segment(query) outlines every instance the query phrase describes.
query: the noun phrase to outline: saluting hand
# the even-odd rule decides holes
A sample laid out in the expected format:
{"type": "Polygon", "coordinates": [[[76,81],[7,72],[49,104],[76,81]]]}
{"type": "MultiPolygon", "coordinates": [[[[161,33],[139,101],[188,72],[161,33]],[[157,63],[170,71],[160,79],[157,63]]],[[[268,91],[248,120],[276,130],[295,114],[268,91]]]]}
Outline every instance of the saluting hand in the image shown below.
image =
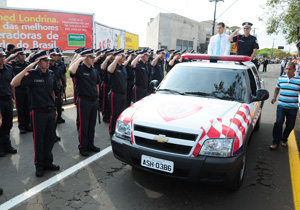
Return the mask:
{"type": "Polygon", "coordinates": [[[116,61],[119,61],[122,57],[122,55],[117,55],[115,58],[116,61]]]}
{"type": "Polygon", "coordinates": [[[83,62],[87,57],[84,57],[82,56],[78,58],[79,62],[83,62]]]}

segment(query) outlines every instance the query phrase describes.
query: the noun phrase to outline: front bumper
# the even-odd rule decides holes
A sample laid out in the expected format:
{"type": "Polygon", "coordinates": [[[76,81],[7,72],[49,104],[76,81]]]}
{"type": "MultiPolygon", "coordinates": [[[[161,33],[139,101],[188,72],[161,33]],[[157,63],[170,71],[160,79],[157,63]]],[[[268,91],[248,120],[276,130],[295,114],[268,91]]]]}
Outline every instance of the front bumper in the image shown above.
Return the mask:
{"type": "Polygon", "coordinates": [[[151,173],[158,174],[166,176],[185,180],[193,182],[203,181],[210,182],[231,182],[235,178],[239,172],[242,164],[243,152],[234,157],[225,158],[200,156],[196,157],[190,156],[189,157],[157,151],[131,144],[131,142],[113,136],[112,141],[112,147],[114,155],[116,158],[132,166],[151,173]],[[141,166],[141,156],[142,154],[149,156],[167,160],[174,162],[174,171],[172,174],[148,168],[141,166]]]}

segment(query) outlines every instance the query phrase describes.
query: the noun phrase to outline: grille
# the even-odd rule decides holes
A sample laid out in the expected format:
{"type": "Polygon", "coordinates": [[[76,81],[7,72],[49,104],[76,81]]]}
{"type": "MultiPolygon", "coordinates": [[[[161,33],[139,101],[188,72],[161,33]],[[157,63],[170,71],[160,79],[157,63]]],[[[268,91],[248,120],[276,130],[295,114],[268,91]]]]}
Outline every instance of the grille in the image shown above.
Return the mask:
{"type": "Polygon", "coordinates": [[[198,135],[186,133],[174,131],[170,131],[161,129],[154,128],[138,125],[134,125],[134,130],[155,135],[160,135],[158,134],[164,135],[167,137],[171,138],[175,138],[183,140],[194,141],[196,140],[197,136],[198,135]]]}
{"type": "Polygon", "coordinates": [[[135,140],[136,144],[141,146],[145,147],[162,151],[174,153],[186,155],[189,154],[192,148],[191,146],[180,145],[176,144],[168,143],[161,143],[154,140],[152,140],[136,136],[135,135],[135,140]]]}

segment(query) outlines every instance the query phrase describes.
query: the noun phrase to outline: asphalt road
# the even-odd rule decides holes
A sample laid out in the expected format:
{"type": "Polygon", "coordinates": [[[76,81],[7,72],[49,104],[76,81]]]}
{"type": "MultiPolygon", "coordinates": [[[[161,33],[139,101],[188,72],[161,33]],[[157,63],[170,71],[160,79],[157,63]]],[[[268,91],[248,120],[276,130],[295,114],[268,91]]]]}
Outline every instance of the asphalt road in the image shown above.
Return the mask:
{"type": "MultiPolygon", "coordinates": [[[[253,209],[262,209],[283,210],[294,209],[294,205],[290,171],[288,149],[282,147],[275,151],[270,151],[269,146],[272,142],[272,129],[275,119],[276,105],[272,105],[269,98],[265,103],[262,114],[260,131],[254,132],[248,150],[247,163],[244,182],[240,190],[234,192],[224,189],[221,185],[202,183],[190,183],[166,178],[146,173],[135,169],[115,159],[111,152],[59,182],[46,189],[22,203],[14,207],[13,209],[111,209],[205,209],[213,210],[218,209],[226,210],[253,209]]],[[[43,178],[35,178],[35,169],[33,163],[33,142],[31,133],[20,135],[15,121],[11,135],[12,143],[18,150],[18,154],[0,158],[0,185],[4,190],[4,194],[0,198],[0,205],[59,173],[47,172],[43,178]]],[[[61,141],[55,144],[53,151],[55,163],[61,166],[61,172],[85,159],[79,155],[77,147],[78,143],[77,132],[75,126],[75,107],[66,108],[62,115],[67,122],[58,126],[58,135],[62,137],[61,141]]],[[[280,71],[280,65],[268,65],[268,72],[261,75],[270,94],[270,99],[273,95],[273,91],[280,71]]],[[[110,141],[108,133],[108,124],[96,125],[95,144],[103,149],[110,146],[110,141]]],[[[295,132],[298,145],[300,145],[300,121],[298,116],[295,132]]]]}

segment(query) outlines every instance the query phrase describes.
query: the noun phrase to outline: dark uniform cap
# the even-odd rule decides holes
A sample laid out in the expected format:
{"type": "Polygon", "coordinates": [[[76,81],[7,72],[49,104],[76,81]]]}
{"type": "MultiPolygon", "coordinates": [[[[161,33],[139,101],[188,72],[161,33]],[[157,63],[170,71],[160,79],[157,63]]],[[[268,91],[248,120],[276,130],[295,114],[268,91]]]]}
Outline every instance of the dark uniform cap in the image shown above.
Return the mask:
{"type": "Polygon", "coordinates": [[[49,51],[47,50],[42,50],[44,51],[40,51],[34,54],[32,58],[35,62],[37,59],[44,60],[51,60],[51,58],[49,56],[49,51]]]}
{"type": "Polygon", "coordinates": [[[167,52],[171,53],[175,51],[175,49],[171,49],[173,50],[170,50],[167,52]]]}
{"type": "Polygon", "coordinates": [[[34,51],[40,51],[40,48],[32,48],[29,50],[34,51]]]}
{"type": "Polygon", "coordinates": [[[103,51],[100,49],[102,48],[97,48],[99,49],[94,50],[95,53],[103,51]]]}
{"type": "Polygon", "coordinates": [[[25,53],[26,48],[23,47],[21,48],[14,49],[13,53],[17,53],[18,51],[18,54],[26,55],[26,51],[25,53]]]}
{"type": "Polygon", "coordinates": [[[52,55],[57,55],[57,53],[56,48],[53,48],[49,50],[49,54],[52,55]]]}
{"type": "Polygon", "coordinates": [[[186,53],[187,50],[183,50],[181,53],[183,54],[186,53]]]}
{"type": "Polygon", "coordinates": [[[79,48],[75,50],[74,51],[74,52],[79,54],[81,52],[84,50],[86,50],[86,48],[84,47],[80,48],[79,48]]]}
{"type": "Polygon", "coordinates": [[[126,53],[127,54],[129,55],[135,52],[134,50],[130,49],[128,49],[126,53]]]}
{"type": "Polygon", "coordinates": [[[88,56],[93,58],[97,57],[96,56],[93,49],[86,49],[84,50],[79,53],[81,56],[88,56]]]}
{"type": "Polygon", "coordinates": [[[115,50],[113,49],[107,49],[106,54],[108,55],[114,53],[115,50]]]}
{"type": "Polygon", "coordinates": [[[100,50],[100,53],[103,53],[107,51],[109,49],[104,49],[100,50]]]}
{"type": "Polygon", "coordinates": [[[196,50],[191,50],[190,53],[194,53],[195,51],[196,50]]]}
{"type": "Polygon", "coordinates": [[[120,55],[118,54],[123,54],[125,52],[124,49],[120,49],[113,53],[114,56],[120,55]]]}
{"type": "Polygon", "coordinates": [[[164,52],[166,50],[163,48],[161,48],[157,50],[156,53],[157,54],[161,52],[164,52]]]}
{"type": "Polygon", "coordinates": [[[144,54],[149,55],[149,52],[147,48],[144,49],[138,52],[140,53],[137,54],[144,54]]]}
{"type": "Polygon", "coordinates": [[[6,56],[5,49],[6,48],[0,47],[0,56],[6,56]]]}
{"type": "Polygon", "coordinates": [[[63,53],[63,49],[62,51],[60,47],[57,47],[56,50],[57,55],[62,55],[63,53]]]}
{"type": "Polygon", "coordinates": [[[253,24],[249,22],[245,22],[241,25],[245,28],[251,28],[251,27],[253,24]]]}
{"type": "Polygon", "coordinates": [[[180,50],[175,50],[177,51],[174,51],[173,55],[174,53],[174,55],[178,53],[182,53],[181,52],[180,50]]]}

